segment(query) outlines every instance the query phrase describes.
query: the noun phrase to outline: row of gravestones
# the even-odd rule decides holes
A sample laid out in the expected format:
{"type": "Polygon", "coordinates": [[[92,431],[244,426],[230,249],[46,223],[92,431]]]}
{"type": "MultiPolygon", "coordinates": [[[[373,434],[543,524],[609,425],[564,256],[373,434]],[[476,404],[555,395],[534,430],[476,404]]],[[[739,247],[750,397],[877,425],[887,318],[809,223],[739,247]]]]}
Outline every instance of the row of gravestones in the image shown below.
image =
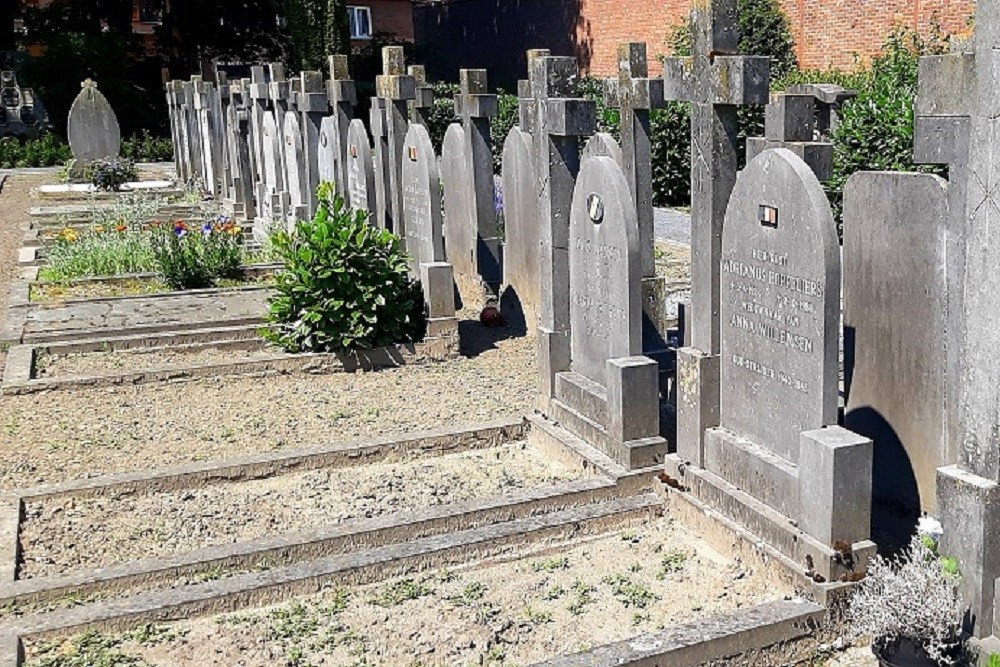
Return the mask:
{"type": "MultiPolygon", "coordinates": [[[[980,634],[989,634],[994,585],[1000,566],[1000,513],[997,372],[992,320],[1000,305],[986,243],[996,216],[995,93],[988,59],[999,29],[985,20],[979,27],[979,54],[962,53],[922,62],[917,158],[950,165],[950,184],[925,175],[861,174],[845,190],[843,265],[834,220],[818,177],[829,175],[831,147],[824,139],[847,92],[810,85],[770,101],[766,58],[719,55],[737,52],[735,0],[712,0],[694,7],[694,56],[664,61],[663,79],[648,78],[642,45],[622,46],[620,78],[608,85],[607,99],[622,110],[622,144],[595,132],[595,104],[573,97],[577,72],[575,60],[529,51],[529,77],[519,85],[519,122],[502,147],[505,241],[501,254],[496,232],[486,121],[495,107],[481,72],[465,72],[457,107],[464,122],[448,131],[440,167],[422,120],[428,92],[414,73],[404,74],[401,51],[388,50],[371,109],[372,138],[351,113],[355,95],[343,63],[334,62],[326,96],[336,113],[311,120],[318,80],[308,74],[289,84],[274,65],[240,86],[250,125],[241,129],[258,220],[283,222],[309,210],[308,191],[290,194],[288,189],[329,175],[353,206],[373,211],[373,222],[401,234],[418,270],[447,309],[453,270],[481,286],[503,283],[539,336],[539,411],[628,467],[660,466],[693,497],[747,528],[824,582],[850,578],[872,552],[873,487],[882,506],[907,505],[907,474],[924,510],[936,510],[944,520],[946,549],[968,555],[964,582],[980,634]],[[653,279],[648,110],[670,99],[692,102],[692,298],[686,347],[678,352],[676,452],[669,454],[660,433],[658,367],[643,327],[644,288],[653,279]],[[748,166],[736,172],[737,106],[768,103],[765,138],[748,142],[748,166]],[[842,283],[845,327],[846,421],[841,422],[839,401],[842,283]],[[902,453],[900,468],[884,463],[894,448],[902,453]],[[319,127],[315,144],[299,128],[319,127]],[[972,101],[953,86],[979,91],[972,101]],[[970,147],[972,131],[985,140],[970,147]]],[[[173,104],[171,117],[178,131],[210,139],[211,131],[191,131],[187,111],[173,104]]],[[[213,166],[203,148],[181,177],[213,166]]]]}

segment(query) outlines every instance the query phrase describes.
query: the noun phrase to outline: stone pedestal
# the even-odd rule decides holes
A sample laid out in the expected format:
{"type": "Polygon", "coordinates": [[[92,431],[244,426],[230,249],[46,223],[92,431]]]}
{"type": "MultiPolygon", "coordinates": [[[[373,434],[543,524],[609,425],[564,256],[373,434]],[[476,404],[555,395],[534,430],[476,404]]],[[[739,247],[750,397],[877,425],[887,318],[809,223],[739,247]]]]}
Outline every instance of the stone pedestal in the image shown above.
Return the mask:
{"type": "Polygon", "coordinates": [[[424,348],[432,358],[443,359],[456,357],[460,351],[454,292],[454,274],[451,265],[445,262],[429,262],[419,264],[419,274],[424,295],[425,311],[427,318],[427,330],[424,340],[424,348]]]}
{"type": "Polygon", "coordinates": [[[995,584],[1000,572],[1000,484],[972,473],[957,466],[938,468],[937,483],[938,510],[945,530],[940,547],[941,553],[957,557],[962,575],[961,584],[965,598],[969,604],[969,613],[973,634],[982,637],[994,633],[995,584]]]}
{"type": "Polygon", "coordinates": [[[704,435],[707,430],[718,426],[720,422],[719,405],[720,357],[716,355],[709,355],[695,348],[686,347],[677,350],[677,454],[682,461],[693,466],[703,467],[705,463],[704,435]]]}

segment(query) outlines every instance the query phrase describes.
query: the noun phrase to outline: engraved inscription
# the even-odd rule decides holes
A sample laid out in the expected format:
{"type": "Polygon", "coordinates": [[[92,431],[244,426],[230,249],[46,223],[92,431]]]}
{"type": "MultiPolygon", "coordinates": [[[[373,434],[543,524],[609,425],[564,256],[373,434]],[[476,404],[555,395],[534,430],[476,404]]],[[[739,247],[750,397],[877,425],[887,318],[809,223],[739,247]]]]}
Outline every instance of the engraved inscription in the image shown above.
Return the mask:
{"type": "Polygon", "coordinates": [[[589,239],[575,238],[575,249],[583,253],[593,279],[586,281],[580,290],[574,293],[573,305],[581,313],[587,336],[607,340],[614,329],[612,325],[625,319],[627,314],[622,304],[614,303],[609,292],[610,277],[622,270],[620,265],[624,262],[624,254],[622,248],[592,243],[589,239]]]}

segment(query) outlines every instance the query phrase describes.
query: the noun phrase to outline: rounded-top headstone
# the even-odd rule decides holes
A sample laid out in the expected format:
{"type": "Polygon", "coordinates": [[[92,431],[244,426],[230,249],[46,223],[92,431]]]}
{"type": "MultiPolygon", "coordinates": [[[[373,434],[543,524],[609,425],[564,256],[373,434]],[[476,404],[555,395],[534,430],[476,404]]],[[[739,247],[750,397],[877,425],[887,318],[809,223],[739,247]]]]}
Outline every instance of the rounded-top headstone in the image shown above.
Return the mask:
{"type": "Polygon", "coordinates": [[[82,89],[72,104],[68,117],[67,136],[73,155],[75,159],[89,162],[101,159],[114,158],[119,155],[121,144],[120,127],[114,112],[107,100],[97,88],[96,83],[88,79],[82,83],[82,89]]]}
{"type": "Polygon", "coordinates": [[[320,181],[335,183],[338,189],[344,188],[344,184],[338,182],[339,176],[338,154],[339,144],[337,119],[331,116],[323,118],[320,124],[318,158],[318,171],[320,181]]]}
{"type": "Polygon", "coordinates": [[[572,370],[601,385],[606,385],[607,361],[641,354],[642,305],[641,300],[641,261],[639,249],[637,216],[625,176],[621,168],[612,158],[600,156],[587,159],[582,165],[574,191],[570,215],[569,244],[570,311],[572,370]]]}
{"type": "Polygon", "coordinates": [[[369,135],[362,120],[356,118],[351,121],[348,128],[346,153],[347,175],[347,189],[350,206],[356,210],[364,210],[369,212],[369,221],[374,223],[375,200],[375,189],[372,151],[369,141],[369,135]]]}
{"type": "Polygon", "coordinates": [[[763,151],[739,175],[727,209],[723,230],[721,264],[721,375],[720,412],[721,426],[768,449],[795,464],[798,460],[800,433],[837,423],[838,391],[838,352],[840,313],[840,261],[838,237],[830,206],[818,179],[804,161],[786,148],[763,151]]]}
{"type": "Polygon", "coordinates": [[[443,142],[441,160],[442,177],[444,181],[444,231],[446,256],[457,274],[476,275],[475,255],[477,240],[477,230],[475,218],[475,208],[476,204],[466,136],[463,127],[457,123],[452,123],[447,129],[443,142]]]}
{"type": "Polygon", "coordinates": [[[616,163],[624,168],[624,159],[621,147],[610,133],[597,132],[587,142],[582,153],[581,160],[585,160],[590,157],[600,157],[600,156],[612,158],[616,163]]]}
{"type": "Polygon", "coordinates": [[[418,275],[420,264],[444,261],[444,244],[442,226],[442,207],[439,171],[432,141],[424,125],[414,123],[410,125],[404,141],[401,172],[402,202],[406,249],[410,259],[411,272],[418,275]]]}
{"type": "Polygon", "coordinates": [[[505,242],[503,254],[504,288],[503,307],[513,299],[515,308],[521,311],[530,332],[535,329],[540,298],[540,228],[538,222],[538,190],[531,151],[531,135],[514,126],[509,133],[504,144],[502,159],[502,187],[505,242]]]}

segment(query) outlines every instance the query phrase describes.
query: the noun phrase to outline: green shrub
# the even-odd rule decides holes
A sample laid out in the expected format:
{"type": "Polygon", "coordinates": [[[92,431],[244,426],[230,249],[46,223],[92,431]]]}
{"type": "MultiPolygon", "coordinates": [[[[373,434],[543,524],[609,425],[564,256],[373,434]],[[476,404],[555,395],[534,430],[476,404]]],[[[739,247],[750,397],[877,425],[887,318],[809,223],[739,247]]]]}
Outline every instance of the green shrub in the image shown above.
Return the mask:
{"type": "Polygon", "coordinates": [[[121,155],[136,162],[168,162],[173,160],[173,146],[170,138],[154,137],[149,131],[144,129],[140,133],[134,134],[122,142],[121,155]]]}
{"type": "Polygon", "coordinates": [[[151,245],[159,269],[165,281],[174,289],[197,289],[211,287],[221,278],[235,278],[238,274],[243,255],[241,228],[226,216],[220,216],[214,221],[206,222],[200,229],[192,230],[182,221],[167,225],[157,225],[152,228],[151,245]]]}
{"type": "Polygon", "coordinates": [[[377,229],[368,224],[368,212],[348,210],[342,199],[333,195],[329,184],[324,183],[319,190],[320,205],[313,220],[297,222],[293,233],[279,232],[274,239],[274,247],[285,267],[276,274],[275,294],[269,300],[268,322],[274,327],[265,333],[267,339],[291,352],[337,352],[374,348],[422,339],[425,329],[421,284],[409,276],[406,256],[397,237],[386,230],[377,229]]]}
{"type": "Polygon", "coordinates": [[[502,155],[504,143],[511,129],[518,124],[519,117],[518,108],[518,99],[516,95],[506,93],[502,90],[498,90],[498,113],[490,120],[490,133],[493,146],[494,170],[496,174],[500,174],[502,170],[502,155]]]}
{"type": "Polygon", "coordinates": [[[50,167],[63,164],[72,156],[69,146],[56,135],[47,132],[36,139],[21,139],[13,137],[6,137],[0,138],[0,168],[50,167]]]}
{"type": "Polygon", "coordinates": [[[943,175],[947,170],[942,167],[919,166],[913,163],[913,138],[914,126],[913,105],[917,88],[917,66],[920,55],[941,53],[947,50],[947,37],[933,31],[929,39],[924,39],[911,31],[900,28],[890,34],[881,54],[874,59],[869,70],[855,75],[854,83],[859,95],[844,106],[840,114],[840,122],[832,137],[834,144],[834,160],[833,177],[825,184],[839,227],[841,223],[843,188],[853,173],[867,170],[926,171],[943,175]]]}
{"type": "Polygon", "coordinates": [[[459,93],[459,87],[455,84],[444,82],[433,82],[432,86],[434,93],[434,104],[430,112],[425,112],[428,132],[439,156],[446,131],[449,125],[455,122],[460,122],[460,118],[455,113],[454,97],[459,93]]]}

